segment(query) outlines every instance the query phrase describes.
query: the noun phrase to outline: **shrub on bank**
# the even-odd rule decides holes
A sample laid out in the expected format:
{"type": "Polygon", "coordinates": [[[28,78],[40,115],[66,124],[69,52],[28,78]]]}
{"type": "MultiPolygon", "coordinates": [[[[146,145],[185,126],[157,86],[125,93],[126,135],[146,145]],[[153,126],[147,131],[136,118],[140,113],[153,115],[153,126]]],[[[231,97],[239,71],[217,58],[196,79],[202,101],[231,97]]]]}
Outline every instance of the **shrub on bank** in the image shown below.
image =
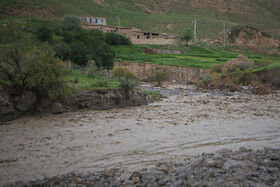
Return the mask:
{"type": "Polygon", "coordinates": [[[157,69],[153,71],[149,74],[148,75],[148,81],[151,82],[155,82],[156,84],[156,86],[160,86],[161,87],[163,83],[163,82],[171,80],[170,79],[170,73],[168,69],[166,68],[159,68],[161,69],[157,69]]]}
{"type": "Polygon", "coordinates": [[[113,69],[109,71],[110,74],[117,78],[124,78],[128,80],[137,80],[137,76],[132,72],[127,69],[128,68],[120,67],[114,67],[113,69]]]}
{"type": "Polygon", "coordinates": [[[233,59],[227,62],[224,66],[224,67],[228,72],[232,72],[238,69],[243,70],[248,69],[253,67],[254,63],[254,61],[253,60],[249,60],[248,57],[240,55],[235,59],[233,59]]]}
{"type": "Polygon", "coordinates": [[[240,56],[236,59],[231,60],[225,64],[219,64],[213,65],[208,76],[203,80],[199,83],[199,85],[205,88],[209,89],[213,88],[221,90],[225,90],[233,92],[233,91],[237,91],[243,86],[251,86],[255,88],[255,93],[260,94],[264,94],[268,93],[271,89],[269,84],[265,84],[261,81],[257,75],[253,73],[253,61],[249,60],[245,57],[240,56]]]}

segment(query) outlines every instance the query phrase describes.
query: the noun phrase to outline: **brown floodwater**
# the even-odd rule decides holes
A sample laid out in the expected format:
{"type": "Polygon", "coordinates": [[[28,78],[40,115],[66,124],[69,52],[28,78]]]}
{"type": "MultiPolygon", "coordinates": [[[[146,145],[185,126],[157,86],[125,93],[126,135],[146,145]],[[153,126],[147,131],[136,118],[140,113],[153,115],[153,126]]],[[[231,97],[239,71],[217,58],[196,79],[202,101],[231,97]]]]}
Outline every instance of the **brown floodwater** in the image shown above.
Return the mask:
{"type": "Polygon", "coordinates": [[[106,111],[87,110],[65,113],[58,115],[49,115],[25,117],[10,122],[0,126],[0,185],[21,180],[25,181],[48,177],[73,171],[78,172],[83,172],[101,170],[107,168],[120,167],[128,171],[151,167],[160,161],[183,161],[185,157],[205,152],[214,152],[222,148],[235,149],[242,147],[256,149],[264,147],[280,148],[280,91],[270,95],[263,96],[249,95],[215,96],[205,93],[190,96],[190,95],[173,96],[162,101],[145,106],[120,109],[114,109],[106,111]]]}

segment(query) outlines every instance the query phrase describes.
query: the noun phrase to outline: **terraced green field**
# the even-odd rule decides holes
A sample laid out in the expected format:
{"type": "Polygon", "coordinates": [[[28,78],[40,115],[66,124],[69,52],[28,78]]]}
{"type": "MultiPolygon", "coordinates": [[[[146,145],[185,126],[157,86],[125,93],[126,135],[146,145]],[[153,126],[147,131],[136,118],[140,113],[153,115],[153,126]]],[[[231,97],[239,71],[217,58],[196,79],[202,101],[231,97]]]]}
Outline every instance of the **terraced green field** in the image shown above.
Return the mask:
{"type": "Polygon", "coordinates": [[[280,61],[279,57],[275,56],[268,56],[256,54],[240,47],[232,46],[228,46],[224,48],[220,46],[210,45],[208,47],[196,46],[185,46],[149,45],[134,45],[129,47],[125,46],[113,46],[116,56],[115,60],[122,61],[145,63],[163,65],[180,66],[196,68],[202,68],[207,69],[211,68],[213,64],[218,64],[227,62],[231,59],[235,58],[239,55],[243,55],[248,56],[249,59],[253,60],[257,63],[260,61],[267,61],[270,66],[276,68],[280,66],[280,61]],[[181,53],[180,55],[168,54],[146,54],[143,50],[143,48],[158,49],[167,49],[171,50],[180,51],[181,53]],[[243,50],[243,52],[235,52],[236,49],[243,50]]]}

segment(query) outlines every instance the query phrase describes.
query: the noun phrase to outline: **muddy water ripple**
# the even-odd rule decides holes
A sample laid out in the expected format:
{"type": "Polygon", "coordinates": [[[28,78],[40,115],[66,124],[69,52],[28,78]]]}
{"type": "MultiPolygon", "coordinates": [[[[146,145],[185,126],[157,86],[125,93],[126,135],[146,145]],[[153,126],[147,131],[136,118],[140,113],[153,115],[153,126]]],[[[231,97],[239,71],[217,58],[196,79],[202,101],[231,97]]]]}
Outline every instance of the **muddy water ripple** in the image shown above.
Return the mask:
{"type": "Polygon", "coordinates": [[[171,97],[162,101],[145,106],[132,108],[116,109],[105,111],[82,111],[37,117],[25,117],[0,126],[0,185],[20,180],[26,181],[44,177],[48,177],[73,171],[82,172],[100,170],[105,168],[120,167],[125,168],[129,171],[154,166],[158,161],[183,160],[186,156],[190,156],[205,152],[214,152],[223,148],[238,149],[242,146],[255,149],[265,147],[280,148],[280,96],[279,92],[265,96],[246,95],[220,96],[215,96],[205,93],[190,96],[186,94],[171,97]]]}

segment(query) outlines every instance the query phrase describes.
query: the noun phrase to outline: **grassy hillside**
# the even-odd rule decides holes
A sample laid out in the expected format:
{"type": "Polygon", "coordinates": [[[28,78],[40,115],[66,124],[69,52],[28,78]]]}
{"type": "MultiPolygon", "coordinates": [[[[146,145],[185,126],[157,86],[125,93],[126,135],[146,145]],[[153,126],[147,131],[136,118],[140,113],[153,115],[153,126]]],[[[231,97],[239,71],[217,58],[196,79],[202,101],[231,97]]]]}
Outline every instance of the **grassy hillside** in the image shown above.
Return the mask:
{"type": "MultiPolygon", "coordinates": [[[[185,0],[181,1],[177,0],[155,0],[151,1],[137,0],[126,0],[122,1],[114,0],[106,0],[107,6],[104,7],[95,3],[94,0],[31,0],[27,1],[5,0],[0,1],[1,12],[5,12],[2,7],[25,8],[29,7],[32,9],[40,7],[49,7],[56,15],[59,18],[66,14],[82,15],[89,16],[101,16],[106,17],[109,25],[117,25],[117,21],[116,16],[121,15],[121,26],[126,26],[139,28],[146,31],[154,31],[172,34],[181,35],[184,30],[188,27],[193,27],[192,19],[197,19],[197,23],[198,39],[215,39],[221,36],[223,29],[223,20],[227,20],[227,29],[236,24],[244,24],[264,30],[271,34],[279,35],[280,25],[278,24],[280,20],[279,10],[280,4],[271,0],[271,4],[259,0],[255,1],[251,0],[247,1],[243,6],[241,4],[239,10],[232,5],[232,12],[225,11],[227,6],[222,4],[224,0],[221,0],[221,7],[214,7],[211,3],[206,7],[199,3],[207,0],[200,0],[194,5],[192,0],[185,0]]],[[[241,0],[236,0],[236,5],[241,2],[241,0]]]]}

